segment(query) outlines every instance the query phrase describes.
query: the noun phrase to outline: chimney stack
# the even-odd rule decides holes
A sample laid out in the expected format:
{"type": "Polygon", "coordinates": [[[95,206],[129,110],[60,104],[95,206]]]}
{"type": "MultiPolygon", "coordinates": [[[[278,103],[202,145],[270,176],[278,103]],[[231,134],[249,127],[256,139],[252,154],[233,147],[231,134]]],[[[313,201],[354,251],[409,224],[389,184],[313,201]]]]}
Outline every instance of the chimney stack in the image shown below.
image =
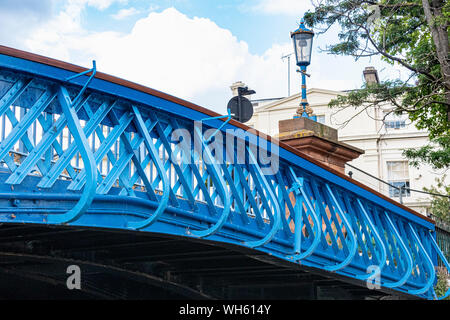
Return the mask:
{"type": "Polygon", "coordinates": [[[378,84],[379,82],[378,74],[376,69],[373,67],[366,67],[363,73],[365,81],[368,85],[374,84],[378,84]]]}
{"type": "Polygon", "coordinates": [[[236,81],[238,82],[234,82],[230,87],[230,88],[232,91],[233,97],[236,96],[238,96],[238,88],[241,87],[247,87],[247,85],[241,81],[236,81]]]}

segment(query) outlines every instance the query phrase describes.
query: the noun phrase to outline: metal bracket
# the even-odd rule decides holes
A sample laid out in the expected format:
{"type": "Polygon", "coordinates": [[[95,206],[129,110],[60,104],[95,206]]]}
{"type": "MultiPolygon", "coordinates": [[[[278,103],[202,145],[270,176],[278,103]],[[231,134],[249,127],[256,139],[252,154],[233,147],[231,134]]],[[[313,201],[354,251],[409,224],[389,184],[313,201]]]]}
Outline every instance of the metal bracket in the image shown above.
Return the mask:
{"type": "Polygon", "coordinates": [[[307,73],[306,72],[305,70],[297,69],[296,72],[303,74],[309,77],[311,77],[311,75],[307,73]]]}
{"type": "Polygon", "coordinates": [[[300,228],[297,228],[297,223],[301,221],[301,211],[296,211],[295,213],[296,217],[299,216],[296,220],[295,226],[295,254],[293,257],[295,261],[298,261],[306,258],[312,254],[317,247],[320,242],[321,238],[321,225],[319,219],[315,210],[308,198],[308,196],[304,189],[304,182],[303,178],[298,178],[291,166],[290,169],[291,176],[294,181],[292,187],[288,190],[296,192],[296,202],[299,201],[298,196],[302,195],[304,200],[308,207],[314,220],[314,228],[315,230],[313,243],[311,245],[304,253],[301,253],[301,236],[302,228],[300,222],[300,228]]]}
{"type": "MultiPolygon", "coordinates": [[[[211,227],[206,230],[197,231],[197,230],[190,232],[195,236],[200,237],[204,237],[212,235],[220,230],[220,229],[225,223],[228,217],[231,210],[231,195],[227,191],[226,184],[224,180],[223,181],[223,176],[219,173],[219,169],[216,164],[213,156],[207,145],[207,141],[204,141],[203,136],[199,128],[195,127],[194,129],[196,134],[199,136],[203,148],[203,152],[204,156],[207,156],[211,164],[206,166],[212,169],[212,177],[216,183],[216,187],[222,195],[223,203],[223,210],[221,215],[218,221],[211,227]]],[[[220,129],[219,127],[216,132],[220,129]]]]}
{"type": "MultiPolygon", "coordinates": [[[[335,265],[327,265],[323,268],[329,271],[336,271],[341,269],[347,266],[352,260],[357,250],[356,238],[352,229],[341,207],[337,201],[331,189],[327,183],[326,188],[331,198],[332,202],[334,202],[335,207],[340,214],[342,220],[347,230],[349,237],[350,235],[351,246],[348,251],[350,251],[348,255],[342,262],[335,265]]],[[[344,243],[345,239],[342,239],[342,243],[344,243]]],[[[330,211],[331,213],[331,208],[330,211]]]]}
{"type": "Polygon", "coordinates": [[[396,282],[390,283],[386,282],[382,282],[382,285],[389,288],[399,287],[406,283],[406,282],[411,275],[412,270],[413,266],[413,262],[411,254],[409,251],[400,234],[386,211],[384,211],[384,214],[389,226],[389,227],[394,234],[407,260],[407,269],[404,275],[401,279],[396,282]]]}
{"type": "Polygon", "coordinates": [[[67,78],[64,80],[68,82],[74,79],[92,72],[92,73],[88,80],[84,85],[81,90],[73,101],[72,104],[75,105],[78,101],[88,86],[91,81],[95,76],[97,70],[96,69],[96,62],[97,61],[93,60],[93,68],[80,73],[67,78]]]}
{"type": "Polygon", "coordinates": [[[255,169],[255,173],[257,174],[259,181],[263,186],[267,192],[270,198],[274,208],[274,214],[273,212],[274,219],[272,227],[268,234],[263,238],[259,240],[253,241],[248,241],[244,243],[246,245],[252,248],[262,246],[271,241],[278,231],[281,224],[281,211],[277,200],[270,186],[260,168],[251,149],[247,146],[248,153],[250,158],[250,163],[253,163],[255,169]]]}
{"type": "Polygon", "coordinates": [[[415,290],[408,290],[408,293],[417,295],[422,294],[428,291],[433,284],[435,277],[435,273],[434,266],[430,258],[422,244],[419,237],[417,233],[411,224],[412,223],[408,223],[408,225],[412,234],[419,249],[422,253],[429,266],[429,270],[431,275],[423,288],[415,290]]]}
{"type": "Polygon", "coordinates": [[[303,178],[298,178],[291,167],[289,167],[292,178],[295,181],[292,183],[292,187],[288,190],[288,193],[293,192],[294,192],[297,194],[301,194],[301,190],[303,187],[304,182],[303,178]]]}
{"type": "Polygon", "coordinates": [[[146,127],[143,119],[139,110],[136,106],[131,106],[135,116],[135,121],[138,131],[144,139],[144,142],[155,164],[157,170],[160,176],[162,182],[163,194],[157,209],[149,218],[143,221],[138,222],[134,221],[128,223],[128,227],[135,229],[142,229],[149,226],[157,220],[162,214],[165,210],[168,204],[170,192],[170,184],[165,171],[158,152],[155,148],[151,137],[146,127]]]}
{"type": "Polygon", "coordinates": [[[227,120],[223,122],[209,138],[205,141],[206,143],[206,144],[210,142],[215,135],[229,122],[232,118],[230,109],[227,109],[227,113],[229,114],[222,116],[210,117],[202,119],[200,121],[202,124],[204,121],[208,121],[210,120],[227,118],[227,120]]]}
{"type": "MultiPolygon", "coordinates": [[[[361,212],[364,219],[368,225],[370,230],[374,236],[375,241],[377,242],[382,251],[381,256],[382,257],[379,257],[378,271],[364,275],[354,275],[358,278],[362,280],[366,280],[372,276],[377,272],[382,270],[386,263],[386,255],[387,257],[386,249],[382,240],[372,221],[371,220],[367,211],[363,205],[359,198],[357,198],[357,201],[360,208],[360,212],[361,212]]],[[[376,253],[374,252],[373,251],[372,256],[376,253]]],[[[370,239],[367,240],[370,241],[370,239]]]]}
{"type": "Polygon", "coordinates": [[[48,219],[48,223],[68,223],[77,220],[88,208],[92,202],[95,195],[96,189],[97,174],[95,158],[87,140],[86,136],[78,118],[77,113],[74,107],[77,104],[72,102],[66,88],[60,85],[58,93],[58,99],[62,107],[63,112],[65,115],[68,127],[79,149],[79,152],[82,158],[86,172],[86,184],[81,197],[75,206],[69,212],[59,215],[50,215],[48,219]]]}

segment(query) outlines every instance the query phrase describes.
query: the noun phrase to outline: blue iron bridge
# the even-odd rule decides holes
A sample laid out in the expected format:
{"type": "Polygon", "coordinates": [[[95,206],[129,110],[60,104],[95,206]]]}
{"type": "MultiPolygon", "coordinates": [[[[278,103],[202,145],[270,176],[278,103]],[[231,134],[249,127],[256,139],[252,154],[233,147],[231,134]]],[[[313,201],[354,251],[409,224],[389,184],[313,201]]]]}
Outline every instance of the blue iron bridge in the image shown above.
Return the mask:
{"type": "Polygon", "coordinates": [[[98,72],[95,64],[88,69],[0,45],[0,274],[0,281],[14,293],[24,289],[9,282],[27,269],[29,281],[65,282],[64,277],[51,268],[51,261],[59,265],[78,264],[87,271],[83,289],[108,296],[98,283],[116,275],[126,273],[136,287],[149,284],[171,290],[181,296],[199,298],[224,297],[253,297],[249,291],[279,286],[279,292],[290,292],[290,297],[299,297],[301,283],[329,283],[328,289],[347,286],[361,297],[386,295],[425,299],[443,299],[434,292],[438,264],[450,267],[436,242],[435,223],[429,219],[274,139],[233,120],[183,100],[155,90],[98,72]],[[241,296],[232,294],[240,287],[241,296]]]}

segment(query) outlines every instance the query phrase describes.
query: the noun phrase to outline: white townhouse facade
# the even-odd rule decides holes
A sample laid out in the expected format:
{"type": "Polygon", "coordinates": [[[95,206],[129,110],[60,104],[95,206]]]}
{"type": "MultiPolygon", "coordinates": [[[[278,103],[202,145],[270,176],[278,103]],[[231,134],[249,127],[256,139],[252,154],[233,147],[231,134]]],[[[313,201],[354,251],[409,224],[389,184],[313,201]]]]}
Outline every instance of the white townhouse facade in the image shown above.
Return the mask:
{"type": "MultiPolygon", "coordinates": [[[[419,168],[410,166],[406,158],[402,156],[402,151],[407,148],[416,148],[428,144],[428,132],[418,129],[409,120],[407,116],[396,116],[389,112],[393,107],[388,105],[375,108],[357,109],[350,107],[344,109],[330,108],[327,104],[339,95],[345,95],[347,92],[315,88],[307,89],[307,99],[316,116],[318,121],[338,130],[338,140],[363,150],[365,153],[358,158],[348,163],[345,169],[346,174],[351,174],[353,178],[397,201],[400,201],[400,193],[398,189],[392,188],[376,179],[349,166],[353,166],[398,187],[402,186],[422,191],[424,187],[429,187],[436,184],[435,179],[442,176],[443,171],[439,172],[433,171],[431,167],[423,165],[419,168]],[[385,120],[381,120],[386,115],[385,120]]],[[[253,100],[254,110],[253,117],[246,124],[260,131],[275,137],[278,135],[278,124],[280,120],[292,119],[300,103],[301,93],[284,98],[253,100]]],[[[416,192],[402,191],[402,200],[405,205],[425,215],[429,214],[430,200],[429,195],[416,192]]],[[[446,182],[450,184],[450,177],[447,177],[446,182]]]]}

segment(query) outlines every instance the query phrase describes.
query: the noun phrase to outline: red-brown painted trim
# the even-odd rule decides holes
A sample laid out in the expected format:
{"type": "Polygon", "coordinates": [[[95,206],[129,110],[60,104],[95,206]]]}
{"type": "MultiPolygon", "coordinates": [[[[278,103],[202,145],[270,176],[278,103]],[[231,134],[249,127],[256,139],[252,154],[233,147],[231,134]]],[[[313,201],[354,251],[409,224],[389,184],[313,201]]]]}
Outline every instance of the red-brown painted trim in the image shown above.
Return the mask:
{"type": "MultiPolygon", "coordinates": [[[[244,130],[251,130],[257,135],[269,141],[272,141],[284,149],[348,181],[407,211],[416,216],[431,223],[435,224],[435,221],[393,200],[363,184],[337,171],[302,153],[290,146],[274,138],[232,119],[229,123],[244,130]]],[[[213,111],[187,101],[156,90],[133,82],[109,75],[101,72],[97,72],[95,78],[103,80],[136,90],[167,100],[181,105],[213,117],[221,115],[213,111]]],[[[47,57],[24,51],[0,45],[0,54],[32,61],[59,68],[78,73],[83,72],[90,69],[47,57]]]]}

